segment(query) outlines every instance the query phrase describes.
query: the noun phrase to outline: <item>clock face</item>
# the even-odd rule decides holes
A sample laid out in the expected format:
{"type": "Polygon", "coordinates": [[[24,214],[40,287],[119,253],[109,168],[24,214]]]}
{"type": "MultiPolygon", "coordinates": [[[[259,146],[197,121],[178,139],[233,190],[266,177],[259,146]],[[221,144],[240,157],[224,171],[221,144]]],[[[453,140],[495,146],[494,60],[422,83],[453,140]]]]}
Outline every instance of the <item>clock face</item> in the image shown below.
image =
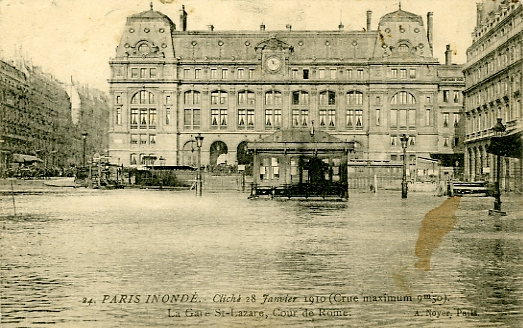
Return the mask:
{"type": "Polygon", "coordinates": [[[271,57],[267,58],[266,63],[266,67],[271,71],[276,71],[280,69],[281,65],[281,59],[278,57],[272,56],[274,57],[271,57]]]}

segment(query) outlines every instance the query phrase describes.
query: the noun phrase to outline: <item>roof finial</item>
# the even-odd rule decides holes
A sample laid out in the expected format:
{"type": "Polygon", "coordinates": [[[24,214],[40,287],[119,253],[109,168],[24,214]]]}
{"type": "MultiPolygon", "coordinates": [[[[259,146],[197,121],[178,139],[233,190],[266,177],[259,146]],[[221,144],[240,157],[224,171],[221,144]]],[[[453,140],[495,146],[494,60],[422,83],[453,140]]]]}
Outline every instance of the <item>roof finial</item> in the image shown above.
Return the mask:
{"type": "Polygon", "coordinates": [[[399,9],[399,10],[403,10],[401,8],[401,0],[399,0],[399,5],[398,3],[399,9]]]}
{"type": "Polygon", "coordinates": [[[150,10],[153,10],[153,3],[151,0],[150,5],[150,10]]]}

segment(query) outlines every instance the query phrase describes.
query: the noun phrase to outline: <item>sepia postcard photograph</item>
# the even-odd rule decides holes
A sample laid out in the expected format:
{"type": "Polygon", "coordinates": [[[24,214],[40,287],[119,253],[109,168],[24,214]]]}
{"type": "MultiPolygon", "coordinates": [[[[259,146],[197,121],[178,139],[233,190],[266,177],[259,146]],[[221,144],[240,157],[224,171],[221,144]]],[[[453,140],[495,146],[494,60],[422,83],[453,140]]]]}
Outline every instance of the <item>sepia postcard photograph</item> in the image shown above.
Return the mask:
{"type": "Polygon", "coordinates": [[[406,327],[523,327],[523,1],[515,0],[0,0],[0,327],[406,327]]]}

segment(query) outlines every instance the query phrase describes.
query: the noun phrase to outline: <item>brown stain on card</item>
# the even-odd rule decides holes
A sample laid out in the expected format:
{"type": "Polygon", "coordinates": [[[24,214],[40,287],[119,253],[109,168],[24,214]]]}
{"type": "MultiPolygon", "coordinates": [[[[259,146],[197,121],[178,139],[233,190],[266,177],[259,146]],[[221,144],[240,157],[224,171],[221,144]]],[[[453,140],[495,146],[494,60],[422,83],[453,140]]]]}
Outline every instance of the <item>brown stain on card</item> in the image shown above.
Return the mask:
{"type": "Polygon", "coordinates": [[[415,266],[419,270],[427,271],[430,270],[430,263],[433,250],[439,246],[444,236],[448,234],[454,227],[456,223],[455,213],[460,203],[460,197],[455,196],[447,199],[438,207],[433,209],[427,213],[421,223],[419,234],[415,249],[415,254],[419,259],[415,266]]]}

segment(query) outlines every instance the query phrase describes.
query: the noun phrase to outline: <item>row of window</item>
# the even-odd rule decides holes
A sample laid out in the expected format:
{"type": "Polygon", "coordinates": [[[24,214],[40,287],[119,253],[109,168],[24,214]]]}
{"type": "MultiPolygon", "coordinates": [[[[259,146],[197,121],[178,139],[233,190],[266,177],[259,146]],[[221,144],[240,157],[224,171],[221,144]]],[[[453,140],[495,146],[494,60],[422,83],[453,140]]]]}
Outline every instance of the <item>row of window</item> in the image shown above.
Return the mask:
{"type": "MultiPolygon", "coordinates": [[[[237,103],[240,105],[254,106],[256,101],[255,98],[255,93],[251,91],[239,91],[237,97],[237,103]]],[[[267,91],[264,95],[264,105],[282,105],[282,93],[279,91],[267,91]]],[[[310,97],[308,92],[304,91],[293,91],[291,101],[293,105],[306,105],[310,104],[310,97]]],[[[224,91],[213,91],[211,94],[210,101],[211,105],[223,105],[228,104],[228,93],[224,91]]],[[[319,101],[320,105],[336,105],[336,93],[332,91],[323,91],[319,93],[319,101]]],[[[347,91],[346,105],[363,105],[363,93],[356,91],[347,91]]],[[[201,99],[200,92],[196,91],[188,91],[184,93],[184,105],[196,105],[201,103],[201,99]]]]}
{"type": "MultiPolygon", "coordinates": [[[[301,69],[291,69],[291,78],[296,80],[300,78],[306,80],[313,78],[324,80],[335,80],[339,78],[344,79],[364,79],[364,69],[350,69],[326,68],[320,68],[316,70],[311,70],[307,68],[301,69]]],[[[415,79],[417,76],[417,70],[414,68],[407,69],[401,68],[391,68],[389,76],[392,79],[415,79]]],[[[131,68],[131,78],[157,78],[157,73],[156,68],[131,68]]],[[[227,68],[210,68],[209,78],[215,80],[219,79],[224,80],[230,79],[232,75],[232,71],[227,68]]],[[[203,78],[202,68],[185,68],[182,73],[185,80],[199,80],[203,78]]],[[[251,80],[255,78],[255,68],[246,69],[236,68],[236,79],[242,80],[247,79],[251,80]]]]}
{"type": "MultiPolygon", "coordinates": [[[[131,129],[156,129],[157,123],[157,116],[155,108],[131,108],[131,129]]],[[[416,109],[390,109],[390,127],[404,127],[416,128],[416,109]]],[[[240,108],[238,111],[238,127],[254,128],[255,124],[255,110],[251,108],[240,108]]],[[[186,127],[198,128],[201,124],[201,110],[198,108],[185,108],[183,122],[186,127]]],[[[359,129],[363,127],[363,111],[359,109],[346,109],[346,127],[359,129]]],[[[267,108],[265,111],[265,123],[266,127],[280,127],[282,120],[282,110],[278,108],[267,108]]],[[[336,124],[336,109],[319,109],[319,126],[335,128],[336,124]]],[[[292,109],[292,124],[295,128],[300,126],[305,127],[309,125],[309,109],[292,109]]],[[[218,127],[226,127],[228,123],[227,109],[223,108],[221,109],[211,109],[211,126],[218,127]]],[[[431,108],[425,109],[425,126],[432,126],[432,117],[431,108]]],[[[443,113],[443,127],[450,127],[450,113],[443,113]]],[[[379,126],[381,123],[381,109],[375,109],[375,125],[379,126]]],[[[121,108],[117,108],[116,115],[116,125],[122,125],[122,115],[121,108]]],[[[457,128],[459,121],[459,113],[452,113],[453,126],[457,128]]],[[[166,125],[170,125],[171,115],[170,109],[166,109],[166,125]]]]}
{"type": "MultiPolygon", "coordinates": [[[[130,119],[131,129],[156,129],[157,123],[157,112],[156,108],[131,108],[131,114],[130,119]]],[[[390,109],[390,125],[392,128],[397,127],[405,127],[416,128],[416,109],[390,109]]],[[[241,108],[237,110],[238,116],[238,127],[254,128],[255,124],[255,110],[251,108],[241,108]]],[[[363,110],[359,109],[346,109],[346,127],[350,129],[354,128],[358,129],[363,127],[363,110]]],[[[201,124],[201,110],[198,108],[184,108],[184,126],[198,128],[201,124]]],[[[267,108],[264,113],[266,127],[280,127],[282,120],[282,108],[267,108]]],[[[226,127],[228,124],[228,110],[224,108],[211,109],[211,126],[216,127],[226,127]]],[[[336,109],[319,109],[319,126],[335,128],[336,123],[336,109]]],[[[292,109],[292,126],[297,127],[301,126],[305,127],[309,125],[309,109],[292,109]]],[[[432,126],[432,110],[428,107],[425,111],[425,126],[432,126]]],[[[381,115],[382,109],[375,109],[375,124],[379,126],[382,120],[381,115]]],[[[443,127],[450,127],[450,113],[443,113],[443,127]]],[[[116,113],[116,125],[122,125],[122,115],[121,108],[117,108],[116,113]]],[[[452,123],[454,127],[458,127],[460,113],[452,113],[452,123]]],[[[171,112],[168,108],[166,111],[166,125],[169,125],[171,120],[171,112]]]]}
{"type": "MultiPolygon", "coordinates": [[[[156,104],[156,99],[154,94],[145,90],[141,90],[132,96],[130,101],[131,105],[139,105],[156,104]]],[[[404,91],[399,91],[391,99],[390,103],[394,105],[409,105],[416,104],[416,99],[410,92],[404,91]]],[[[292,105],[306,105],[310,104],[310,95],[308,91],[299,90],[291,92],[291,101],[292,105]]],[[[256,102],[255,92],[247,90],[242,90],[237,93],[237,104],[254,106],[256,102]]],[[[264,105],[282,105],[282,92],[274,90],[264,92],[264,105]]],[[[183,103],[186,105],[197,105],[203,103],[200,91],[191,90],[184,92],[183,103]]],[[[345,101],[347,105],[363,105],[363,92],[353,90],[347,92],[345,101]]],[[[227,91],[217,90],[210,93],[210,104],[228,104],[228,95],[227,91]]],[[[319,93],[319,101],[320,105],[336,105],[336,92],[326,90],[319,93]]],[[[444,93],[444,101],[449,102],[451,92],[447,89],[444,93]]],[[[114,102],[118,105],[122,105],[122,96],[117,95],[114,102]]],[[[165,99],[165,104],[172,104],[171,96],[166,94],[165,99]]],[[[459,102],[459,91],[454,91],[454,102],[459,102]]],[[[381,101],[380,96],[375,96],[375,103],[380,105],[381,101]]],[[[426,104],[431,104],[431,96],[426,97],[426,104]]]]}
{"type": "Polygon", "coordinates": [[[152,159],[156,157],[154,154],[149,154],[149,155],[142,153],[141,154],[131,153],[130,156],[130,165],[153,165],[155,161],[155,160],[152,159]]]}
{"type": "Polygon", "coordinates": [[[443,90],[443,102],[445,103],[449,103],[451,102],[456,103],[460,103],[460,98],[461,91],[457,90],[453,90],[451,94],[451,90],[443,90]]]}
{"type": "Polygon", "coordinates": [[[133,145],[147,145],[147,144],[151,145],[155,145],[156,143],[156,135],[154,134],[131,134],[130,139],[130,144],[133,145]]]}

